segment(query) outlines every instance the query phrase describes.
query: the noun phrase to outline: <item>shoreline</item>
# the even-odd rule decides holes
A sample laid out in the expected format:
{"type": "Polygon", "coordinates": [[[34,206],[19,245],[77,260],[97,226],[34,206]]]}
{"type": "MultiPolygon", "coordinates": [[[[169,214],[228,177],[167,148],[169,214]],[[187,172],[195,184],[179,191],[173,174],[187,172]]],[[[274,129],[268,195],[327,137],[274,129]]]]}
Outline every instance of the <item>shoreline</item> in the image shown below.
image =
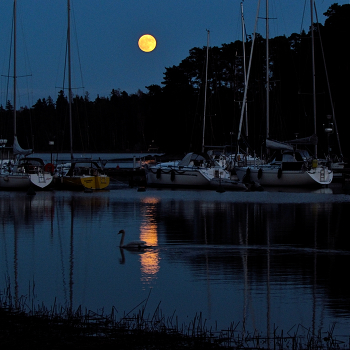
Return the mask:
{"type": "Polygon", "coordinates": [[[326,336],[319,334],[311,334],[310,329],[298,325],[296,331],[284,333],[276,328],[269,337],[263,335],[256,331],[252,334],[238,330],[239,323],[230,325],[229,329],[221,330],[206,329],[202,315],[196,315],[190,325],[178,325],[174,315],[170,318],[164,316],[158,307],[152,315],[146,316],[144,307],[134,314],[125,314],[117,320],[116,310],[113,309],[111,314],[98,314],[92,311],[83,312],[80,307],[76,310],[55,306],[49,309],[42,305],[35,309],[28,310],[26,298],[21,299],[15,307],[11,297],[0,295],[0,342],[3,348],[10,349],[26,349],[30,348],[41,349],[151,349],[268,349],[302,349],[316,350],[341,348],[350,349],[350,335],[347,342],[333,338],[334,324],[326,336]],[[303,337],[299,331],[304,332],[303,337]]]}

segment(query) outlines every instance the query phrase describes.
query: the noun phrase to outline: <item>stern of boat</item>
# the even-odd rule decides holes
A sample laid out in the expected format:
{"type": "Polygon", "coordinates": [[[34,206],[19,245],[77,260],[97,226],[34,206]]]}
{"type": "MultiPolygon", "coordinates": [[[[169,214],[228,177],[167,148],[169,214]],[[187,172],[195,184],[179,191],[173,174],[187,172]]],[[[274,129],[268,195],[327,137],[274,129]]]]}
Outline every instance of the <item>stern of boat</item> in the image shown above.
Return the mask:
{"type": "Polygon", "coordinates": [[[319,167],[313,168],[312,170],[308,171],[307,172],[310,177],[317,183],[321,185],[329,185],[333,180],[333,171],[329,169],[325,166],[321,166],[319,167]]]}

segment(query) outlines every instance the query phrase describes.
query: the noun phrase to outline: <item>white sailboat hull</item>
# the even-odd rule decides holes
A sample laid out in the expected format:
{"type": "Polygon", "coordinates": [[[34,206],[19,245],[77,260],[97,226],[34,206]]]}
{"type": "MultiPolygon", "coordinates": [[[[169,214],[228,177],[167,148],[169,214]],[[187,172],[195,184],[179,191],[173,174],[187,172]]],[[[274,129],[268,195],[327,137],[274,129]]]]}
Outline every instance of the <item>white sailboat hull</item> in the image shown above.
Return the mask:
{"type": "Polygon", "coordinates": [[[191,152],[186,155],[182,160],[175,163],[173,162],[169,162],[161,163],[156,166],[146,168],[147,185],[152,186],[185,187],[196,188],[200,187],[213,188],[225,187],[232,190],[238,190],[247,189],[244,185],[233,180],[230,173],[213,160],[191,152]]]}
{"type": "Polygon", "coordinates": [[[33,174],[29,174],[31,184],[38,188],[43,189],[47,187],[51,184],[53,180],[53,176],[49,173],[37,173],[33,174]]]}
{"type": "Polygon", "coordinates": [[[247,180],[249,175],[251,181],[259,182],[263,186],[294,186],[298,187],[307,186],[312,186],[329,185],[333,179],[333,172],[326,167],[319,167],[308,170],[289,170],[281,171],[279,167],[266,167],[262,166],[259,168],[240,167],[235,169],[238,177],[243,182],[247,180]]]}
{"type": "Polygon", "coordinates": [[[187,167],[189,168],[149,168],[147,174],[147,184],[151,186],[166,186],[189,187],[205,187],[210,185],[210,179],[206,173],[205,174],[205,169],[195,168],[187,167]]]}

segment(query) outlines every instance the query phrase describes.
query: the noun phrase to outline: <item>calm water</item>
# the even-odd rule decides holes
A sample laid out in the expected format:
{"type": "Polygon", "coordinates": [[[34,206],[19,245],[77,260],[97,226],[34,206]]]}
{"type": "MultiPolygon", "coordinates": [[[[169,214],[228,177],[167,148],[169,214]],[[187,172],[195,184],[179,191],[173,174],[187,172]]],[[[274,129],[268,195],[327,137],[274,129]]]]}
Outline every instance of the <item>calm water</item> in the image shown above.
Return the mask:
{"type": "Polygon", "coordinates": [[[9,287],[13,297],[27,296],[28,300],[51,307],[54,303],[75,308],[79,306],[96,311],[103,309],[108,314],[114,305],[120,315],[137,307],[146,306],[146,312],[152,314],[158,305],[165,316],[177,315],[179,323],[188,323],[200,312],[208,327],[217,325],[220,330],[234,322],[240,330],[258,331],[264,334],[273,331],[274,327],[295,333],[305,327],[315,331],[327,331],[336,323],[334,335],[350,335],[350,287],[348,281],[348,268],[350,264],[350,245],[349,228],[350,196],[339,193],[233,192],[218,193],[213,191],[147,189],[144,193],[120,184],[111,186],[110,191],[92,193],[57,191],[38,192],[35,196],[28,196],[24,193],[0,192],[1,227],[0,232],[0,291],[9,287]],[[152,248],[143,253],[123,251],[118,248],[120,237],[117,233],[121,229],[126,230],[126,241],[138,239],[145,240],[152,248]]]}

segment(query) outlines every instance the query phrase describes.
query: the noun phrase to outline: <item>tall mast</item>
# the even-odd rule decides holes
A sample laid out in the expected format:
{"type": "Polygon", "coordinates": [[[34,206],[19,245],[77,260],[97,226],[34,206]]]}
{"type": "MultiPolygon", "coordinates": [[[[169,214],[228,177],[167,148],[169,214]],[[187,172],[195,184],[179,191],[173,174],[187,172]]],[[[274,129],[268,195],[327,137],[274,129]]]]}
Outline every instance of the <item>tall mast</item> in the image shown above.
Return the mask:
{"type": "Polygon", "coordinates": [[[17,59],[17,51],[16,42],[17,40],[16,35],[17,37],[16,30],[16,4],[16,0],[14,0],[13,9],[13,16],[14,20],[13,24],[14,28],[13,27],[14,39],[14,58],[13,77],[13,91],[14,107],[13,105],[14,111],[14,134],[15,138],[17,134],[16,121],[16,109],[17,101],[16,97],[17,83],[17,69],[16,65],[17,59]]]}
{"type": "MultiPolygon", "coordinates": [[[[312,79],[313,91],[313,106],[314,126],[314,132],[315,136],[317,134],[316,125],[316,94],[315,73],[315,63],[314,42],[314,27],[313,10],[314,0],[310,0],[311,23],[311,28],[312,48],[312,73],[313,81],[312,79]]],[[[317,158],[317,144],[315,145],[314,154],[315,158],[317,158]]]]}
{"type": "Polygon", "coordinates": [[[205,139],[205,125],[206,113],[207,95],[207,88],[208,70],[208,58],[209,42],[209,38],[210,32],[211,31],[207,30],[207,39],[206,58],[206,63],[205,78],[205,82],[204,101],[203,122],[202,141],[202,153],[204,153],[205,139]]]}
{"type": "Polygon", "coordinates": [[[253,56],[253,52],[256,34],[257,24],[259,16],[260,6],[260,0],[258,0],[257,10],[255,23],[254,28],[253,38],[251,46],[251,53],[250,51],[248,70],[246,76],[246,84],[244,90],[243,102],[242,104],[240,120],[238,133],[237,140],[238,141],[240,140],[242,127],[244,112],[245,114],[245,108],[247,105],[247,98],[248,84],[250,73],[252,60],[253,56]]]}
{"type": "Polygon", "coordinates": [[[266,0],[266,137],[268,140],[269,136],[269,108],[270,110],[269,101],[269,87],[270,83],[269,74],[270,76],[269,67],[269,5],[268,0],[266,0]]]}
{"type": "MultiPolygon", "coordinates": [[[[245,45],[246,38],[245,33],[245,25],[243,11],[243,0],[241,3],[241,15],[242,35],[243,55],[244,80],[244,86],[247,86],[248,82],[247,81],[246,60],[245,45]]],[[[245,114],[245,120],[246,136],[248,139],[248,125],[247,106],[247,101],[246,99],[242,102],[246,105],[242,108],[244,108],[245,114]]]]}
{"type": "Polygon", "coordinates": [[[67,0],[68,21],[67,34],[68,55],[68,92],[69,112],[70,133],[70,146],[71,160],[73,160],[73,146],[72,125],[72,96],[71,75],[71,57],[70,28],[70,0],[67,0]]]}

